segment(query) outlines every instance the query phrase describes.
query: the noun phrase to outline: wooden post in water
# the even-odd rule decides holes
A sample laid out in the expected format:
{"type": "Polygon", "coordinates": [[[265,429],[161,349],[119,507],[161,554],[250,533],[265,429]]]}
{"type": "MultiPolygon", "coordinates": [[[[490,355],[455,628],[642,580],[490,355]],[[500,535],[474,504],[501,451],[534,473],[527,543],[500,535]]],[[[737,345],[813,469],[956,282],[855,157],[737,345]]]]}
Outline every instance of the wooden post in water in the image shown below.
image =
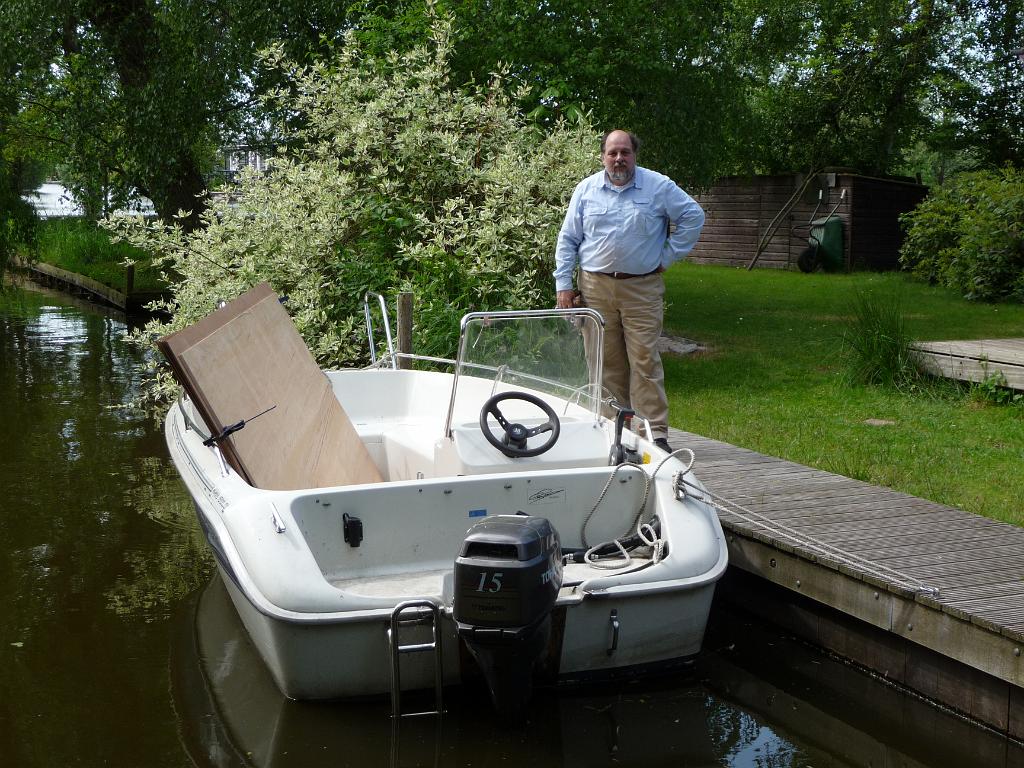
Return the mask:
{"type": "Polygon", "coordinates": [[[127,304],[127,297],[133,292],[134,284],[134,274],[135,268],[134,264],[129,264],[126,268],[125,293],[125,299],[127,304]]]}
{"type": "MultiPolygon", "coordinates": [[[[397,312],[398,352],[408,354],[412,353],[412,340],[413,294],[409,292],[403,292],[398,295],[397,312]]],[[[412,361],[407,358],[398,357],[398,365],[399,369],[411,369],[412,361]]]]}

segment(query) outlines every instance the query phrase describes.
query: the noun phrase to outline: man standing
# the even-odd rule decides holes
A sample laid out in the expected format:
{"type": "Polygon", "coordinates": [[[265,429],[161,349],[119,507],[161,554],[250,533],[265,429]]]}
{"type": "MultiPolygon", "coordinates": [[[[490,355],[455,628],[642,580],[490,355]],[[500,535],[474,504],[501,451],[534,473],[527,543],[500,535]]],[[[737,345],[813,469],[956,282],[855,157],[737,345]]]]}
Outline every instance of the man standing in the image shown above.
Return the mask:
{"type": "Polygon", "coordinates": [[[637,137],[628,131],[615,130],[605,134],[601,144],[602,170],[577,184],[557,240],[555,275],[558,308],[573,307],[573,271],[579,266],[578,287],[585,304],[599,312],[605,320],[603,385],[614,398],[648,420],[657,445],[668,452],[668,407],[663,370],[657,344],[663,325],[664,270],[687,255],[697,242],[705,217],[699,205],[667,176],[636,165],[637,137]]]}

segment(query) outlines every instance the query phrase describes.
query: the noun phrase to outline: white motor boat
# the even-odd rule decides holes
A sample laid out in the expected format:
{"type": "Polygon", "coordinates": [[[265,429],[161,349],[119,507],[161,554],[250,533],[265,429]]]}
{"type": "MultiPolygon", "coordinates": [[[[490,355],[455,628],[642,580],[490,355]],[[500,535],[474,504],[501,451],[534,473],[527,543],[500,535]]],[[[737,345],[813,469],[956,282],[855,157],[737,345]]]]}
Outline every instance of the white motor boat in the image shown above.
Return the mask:
{"type": "Polygon", "coordinates": [[[263,284],[197,324],[159,341],[187,393],[168,411],[165,433],[173,462],[187,486],[235,608],[280,690],[291,699],[317,699],[389,694],[397,711],[402,690],[447,686],[483,677],[500,712],[518,711],[530,697],[532,680],[565,681],[633,673],[687,659],[699,652],[715,586],[727,566],[727,548],[717,516],[692,471],[693,453],[683,449],[668,455],[654,444],[639,417],[601,415],[601,317],[589,309],[472,313],[464,317],[455,362],[393,353],[387,319],[389,353],[370,368],[320,372],[274,294],[263,284]]]}

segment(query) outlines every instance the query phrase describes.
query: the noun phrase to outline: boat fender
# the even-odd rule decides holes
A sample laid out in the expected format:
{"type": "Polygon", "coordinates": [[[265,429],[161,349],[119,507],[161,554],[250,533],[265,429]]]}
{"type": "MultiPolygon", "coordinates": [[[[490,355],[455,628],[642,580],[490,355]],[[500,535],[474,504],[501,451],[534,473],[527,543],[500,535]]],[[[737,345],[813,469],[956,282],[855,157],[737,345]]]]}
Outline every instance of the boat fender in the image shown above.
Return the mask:
{"type": "Polygon", "coordinates": [[[344,541],[353,547],[359,547],[363,539],[363,525],[361,519],[343,512],[343,533],[344,541]]]}

